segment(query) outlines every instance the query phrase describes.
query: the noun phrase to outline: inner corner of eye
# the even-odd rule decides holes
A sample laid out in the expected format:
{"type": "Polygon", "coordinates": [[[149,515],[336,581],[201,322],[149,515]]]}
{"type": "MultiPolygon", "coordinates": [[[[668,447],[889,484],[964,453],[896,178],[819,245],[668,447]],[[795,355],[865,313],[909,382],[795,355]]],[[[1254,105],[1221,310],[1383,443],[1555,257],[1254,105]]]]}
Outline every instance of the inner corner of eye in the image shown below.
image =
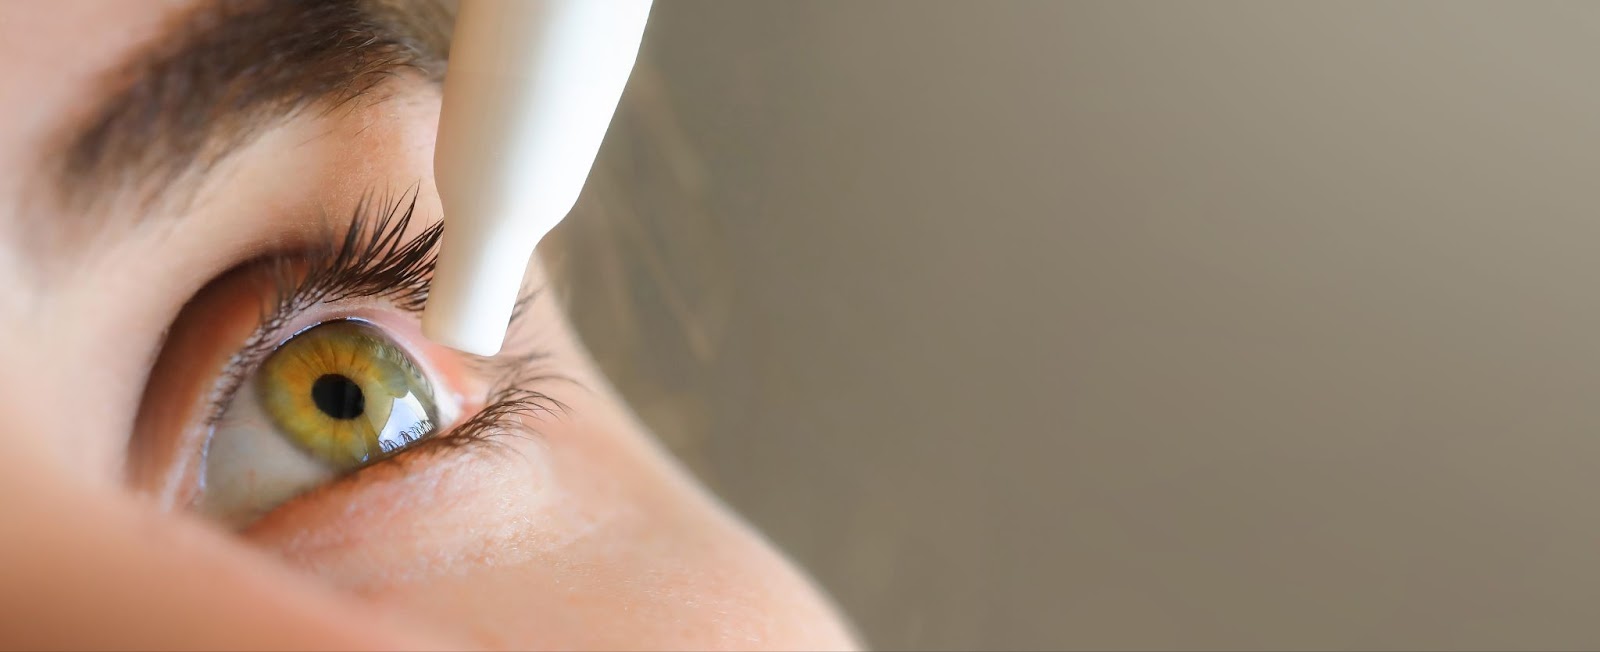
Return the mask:
{"type": "Polygon", "coordinates": [[[297,333],[273,351],[245,381],[216,423],[205,455],[201,510],[224,520],[247,522],[287,499],[349,471],[392,454],[435,433],[440,427],[440,409],[430,381],[409,354],[376,326],[361,320],[346,319],[322,323],[297,333]]]}

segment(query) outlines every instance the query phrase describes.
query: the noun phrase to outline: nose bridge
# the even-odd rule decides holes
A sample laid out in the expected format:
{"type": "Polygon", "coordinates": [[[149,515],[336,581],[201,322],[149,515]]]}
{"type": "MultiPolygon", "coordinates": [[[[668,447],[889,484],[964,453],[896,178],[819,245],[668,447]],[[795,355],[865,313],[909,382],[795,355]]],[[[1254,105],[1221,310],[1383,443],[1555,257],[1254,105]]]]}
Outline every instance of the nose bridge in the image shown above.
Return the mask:
{"type": "MultiPolygon", "coordinates": [[[[8,460],[7,469],[25,468],[40,472],[38,477],[71,478],[97,483],[117,477],[120,456],[114,446],[107,444],[102,432],[105,428],[92,410],[74,409],[63,386],[67,384],[64,361],[53,359],[46,346],[28,347],[25,343],[41,341],[35,330],[8,328],[1,331],[7,334],[0,342],[0,413],[6,415],[0,430],[0,446],[8,460]]],[[[91,396],[96,390],[89,382],[77,386],[77,393],[91,396]]],[[[3,321],[8,326],[16,322],[8,314],[3,321]]]]}
{"type": "Polygon", "coordinates": [[[126,301],[118,302],[115,289],[95,290],[90,278],[82,278],[44,288],[35,281],[13,282],[0,301],[0,366],[0,413],[6,416],[0,431],[7,455],[37,456],[36,463],[61,466],[67,477],[107,486],[121,485],[127,446],[143,388],[151,347],[137,342],[138,334],[119,327],[127,322],[126,301]]]}
{"type": "MultiPolygon", "coordinates": [[[[36,322],[28,317],[35,310],[41,293],[38,286],[39,276],[37,269],[25,251],[22,217],[10,202],[11,196],[0,190],[0,218],[0,333],[21,333],[36,322]]],[[[19,344],[16,338],[0,338],[0,360],[9,361],[15,359],[10,350],[19,344]]]]}

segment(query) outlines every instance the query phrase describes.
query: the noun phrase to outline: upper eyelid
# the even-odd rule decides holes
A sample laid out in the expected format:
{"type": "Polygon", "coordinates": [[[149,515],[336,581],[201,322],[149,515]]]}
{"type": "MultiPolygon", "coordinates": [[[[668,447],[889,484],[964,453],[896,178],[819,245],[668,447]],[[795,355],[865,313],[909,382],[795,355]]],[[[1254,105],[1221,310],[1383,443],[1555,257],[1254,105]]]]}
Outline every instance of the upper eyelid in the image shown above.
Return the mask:
{"type": "Polygon", "coordinates": [[[246,378],[293,333],[287,330],[316,305],[366,297],[382,297],[397,308],[414,312],[421,309],[431,279],[442,222],[430,226],[408,240],[404,239],[415,213],[418,188],[414,186],[391,203],[369,192],[357,206],[342,236],[326,240],[324,246],[283,253],[245,264],[262,266],[272,277],[275,295],[256,328],[225,365],[211,393],[205,423],[214,424],[246,378]]]}
{"type": "MultiPolygon", "coordinates": [[[[325,239],[325,246],[313,246],[258,259],[234,269],[251,268],[270,274],[271,295],[253,332],[229,359],[210,392],[203,428],[214,428],[242,386],[281,345],[296,334],[319,323],[356,316],[339,305],[354,299],[377,298],[383,305],[410,312],[420,311],[426,299],[443,223],[431,224],[410,237],[419,192],[415,186],[392,201],[369,194],[358,205],[342,235],[325,239]],[[331,307],[324,316],[315,314],[319,306],[331,307]]],[[[534,349],[487,358],[456,353],[481,378],[496,378],[480,409],[459,415],[449,427],[332,479],[324,488],[356,481],[365,469],[424,459],[445,450],[492,447],[501,436],[537,436],[539,430],[531,423],[568,414],[567,404],[533,386],[556,380],[581,385],[547,365],[552,359],[548,352],[534,349]]],[[[526,318],[528,308],[544,291],[536,286],[520,296],[511,317],[514,324],[526,318]]],[[[374,326],[389,332],[380,319],[374,326]]]]}
{"type": "Polygon", "coordinates": [[[324,248],[302,251],[291,257],[278,257],[279,261],[300,263],[300,270],[289,266],[277,268],[278,295],[274,313],[267,321],[287,318],[317,302],[335,302],[358,297],[381,296],[403,310],[420,311],[431,283],[443,221],[429,226],[408,240],[405,236],[415,215],[419,188],[413,187],[390,203],[370,193],[357,205],[342,237],[328,239],[324,248]]]}
{"type": "MultiPolygon", "coordinates": [[[[227,362],[211,392],[206,424],[214,423],[243,382],[274,350],[294,334],[289,329],[317,305],[375,296],[402,310],[419,313],[427,297],[444,222],[437,222],[406,239],[415,215],[421,184],[415,184],[391,200],[370,191],[358,202],[342,235],[329,234],[321,245],[269,256],[244,265],[262,265],[271,276],[275,294],[254,331],[227,362]]],[[[519,354],[508,352],[490,359],[460,353],[482,371],[498,376],[535,364],[546,355],[539,350],[519,354]]],[[[520,295],[510,317],[513,324],[522,321],[529,306],[545,291],[535,286],[520,295]]]]}
{"type": "MultiPolygon", "coordinates": [[[[229,361],[212,393],[212,408],[207,423],[214,423],[244,380],[285,341],[315,324],[294,325],[317,305],[367,297],[386,298],[385,303],[410,312],[421,311],[432,275],[443,222],[434,223],[409,239],[404,238],[414,218],[419,191],[415,185],[390,203],[370,193],[359,203],[337,245],[276,255],[254,264],[270,265],[276,296],[251,335],[229,361]]],[[[549,354],[535,350],[487,358],[462,354],[480,371],[500,377],[495,391],[505,395],[521,384],[566,377],[560,375],[531,373],[549,354]]],[[[529,395],[492,397],[486,405],[527,404],[529,411],[553,414],[565,411],[566,406],[547,395],[534,392],[529,395]]],[[[517,323],[527,315],[527,308],[545,292],[543,287],[533,287],[519,296],[510,320],[517,323]]]]}

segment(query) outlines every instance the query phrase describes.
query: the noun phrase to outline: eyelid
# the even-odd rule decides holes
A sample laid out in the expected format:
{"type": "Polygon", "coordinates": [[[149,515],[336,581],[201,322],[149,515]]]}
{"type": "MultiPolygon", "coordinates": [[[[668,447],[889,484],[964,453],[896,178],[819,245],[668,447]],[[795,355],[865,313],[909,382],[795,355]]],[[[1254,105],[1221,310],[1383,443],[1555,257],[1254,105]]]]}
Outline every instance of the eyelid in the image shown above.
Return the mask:
{"type": "Polygon", "coordinates": [[[562,375],[537,373],[524,369],[524,373],[505,376],[489,394],[484,406],[449,429],[418,441],[390,455],[334,477],[327,482],[282,503],[247,528],[245,532],[283,516],[274,516],[286,512],[292,514],[298,505],[313,504],[334,495],[344,495],[351,490],[368,491],[368,480],[376,477],[381,485],[400,479],[402,486],[411,486],[409,475],[423,469],[416,466],[427,461],[426,471],[432,473],[422,484],[433,487],[440,473],[448,473],[450,469],[471,467],[468,458],[454,454],[464,451],[495,450],[500,436],[537,436],[538,432],[527,425],[527,421],[561,417],[569,413],[569,406],[549,394],[532,389],[533,385],[549,382],[575,382],[562,375]]]}
{"type": "MultiPolygon", "coordinates": [[[[534,436],[538,433],[528,423],[548,418],[559,418],[568,413],[567,404],[534,387],[569,380],[536,362],[548,359],[544,354],[531,354],[514,358],[518,363],[535,362],[502,367],[492,388],[468,369],[468,357],[480,362],[486,359],[463,355],[422,338],[419,324],[411,319],[393,320],[389,320],[396,330],[383,333],[396,346],[405,351],[427,376],[444,373],[436,370],[449,367],[465,381],[447,381],[441,385],[473,388],[466,392],[476,404],[470,410],[445,413],[441,407],[441,423],[447,426],[390,454],[336,475],[311,489],[272,508],[262,518],[283,509],[347,489],[378,474],[415,471],[414,464],[429,462],[429,471],[442,454],[457,454],[465,450],[494,449],[502,436],[534,436]],[[419,353],[418,347],[432,350],[419,353]]],[[[292,332],[297,334],[318,324],[339,319],[315,321],[292,332]]],[[[334,314],[369,314],[358,308],[340,312],[334,307],[334,314]]],[[[436,394],[435,401],[445,401],[436,394]]],[[[253,368],[246,376],[257,373],[253,368]]]]}
{"type": "Polygon", "coordinates": [[[248,264],[236,273],[258,273],[257,296],[271,297],[263,309],[259,326],[227,363],[213,392],[207,422],[214,423],[244,380],[277,348],[293,335],[320,322],[307,320],[308,315],[319,305],[347,303],[363,299],[381,299],[384,305],[419,313],[426,298],[436,260],[442,222],[437,222],[410,236],[420,190],[415,186],[392,201],[369,191],[356,206],[341,236],[325,238],[319,246],[283,253],[248,264]]]}
{"type": "Polygon", "coordinates": [[[488,384],[457,355],[422,338],[414,316],[372,299],[310,306],[292,319],[267,328],[260,321],[256,300],[267,290],[263,276],[239,269],[204,289],[175,324],[152,376],[130,448],[130,481],[154,494],[159,503],[175,509],[191,505],[203,489],[204,452],[222,415],[278,343],[320,323],[350,318],[369,323],[413,360],[434,389],[441,425],[450,424],[478,411],[488,384]],[[261,355],[252,354],[237,343],[256,337],[274,344],[261,355]]]}
{"type": "MultiPolygon", "coordinates": [[[[159,501],[171,507],[187,507],[202,488],[197,479],[213,427],[243,383],[279,345],[306,328],[335,319],[359,319],[373,323],[416,360],[441,394],[438,400],[456,407],[443,423],[454,425],[376,462],[378,466],[427,458],[431,452],[490,442],[502,435],[533,434],[529,422],[566,413],[566,405],[534,387],[567,379],[550,368],[545,351],[508,352],[494,358],[479,358],[444,349],[422,337],[414,313],[425,299],[440,230],[439,223],[410,234],[416,195],[414,190],[393,203],[367,197],[340,238],[321,246],[308,247],[245,263],[211,281],[189,301],[169,332],[147,389],[130,451],[130,481],[151,486],[159,501]],[[135,448],[154,440],[155,454],[143,456],[162,478],[142,478],[135,448]]],[[[530,292],[520,301],[513,321],[521,321],[536,292],[530,292]]],[[[355,480],[362,468],[329,482],[333,485],[355,480]]]]}
{"type": "Polygon", "coordinates": [[[426,227],[413,236],[408,236],[415,212],[419,190],[415,187],[391,202],[369,193],[358,203],[341,237],[327,237],[319,247],[277,255],[255,264],[273,283],[272,301],[264,311],[258,331],[240,348],[239,360],[259,362],[297,330],[282,333],[286,326],[302,320],[308,310],[320,304],[339,303],[365,298],[383,299],[388,305],[412,312],[420,312],[426,298],[436,260],[442,221],[426,227]]]}

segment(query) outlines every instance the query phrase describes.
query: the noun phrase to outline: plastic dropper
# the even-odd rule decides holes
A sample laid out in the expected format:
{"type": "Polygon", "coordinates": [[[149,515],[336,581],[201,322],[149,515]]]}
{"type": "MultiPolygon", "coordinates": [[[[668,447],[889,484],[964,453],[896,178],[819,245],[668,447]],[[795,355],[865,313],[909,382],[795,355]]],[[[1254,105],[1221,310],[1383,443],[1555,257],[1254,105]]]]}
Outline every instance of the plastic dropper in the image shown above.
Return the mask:
{"type": "Polygon", "coordinates": [[[448,63],[433,167],[445,221],[440,252],[422,322],[423,333],[435,342],[476,355],[492,355],[500,351],[527,266],[538,242],[570,211],[584,185],[634,63],[651,4],[650,0],[461,0],[448,63]]]}

